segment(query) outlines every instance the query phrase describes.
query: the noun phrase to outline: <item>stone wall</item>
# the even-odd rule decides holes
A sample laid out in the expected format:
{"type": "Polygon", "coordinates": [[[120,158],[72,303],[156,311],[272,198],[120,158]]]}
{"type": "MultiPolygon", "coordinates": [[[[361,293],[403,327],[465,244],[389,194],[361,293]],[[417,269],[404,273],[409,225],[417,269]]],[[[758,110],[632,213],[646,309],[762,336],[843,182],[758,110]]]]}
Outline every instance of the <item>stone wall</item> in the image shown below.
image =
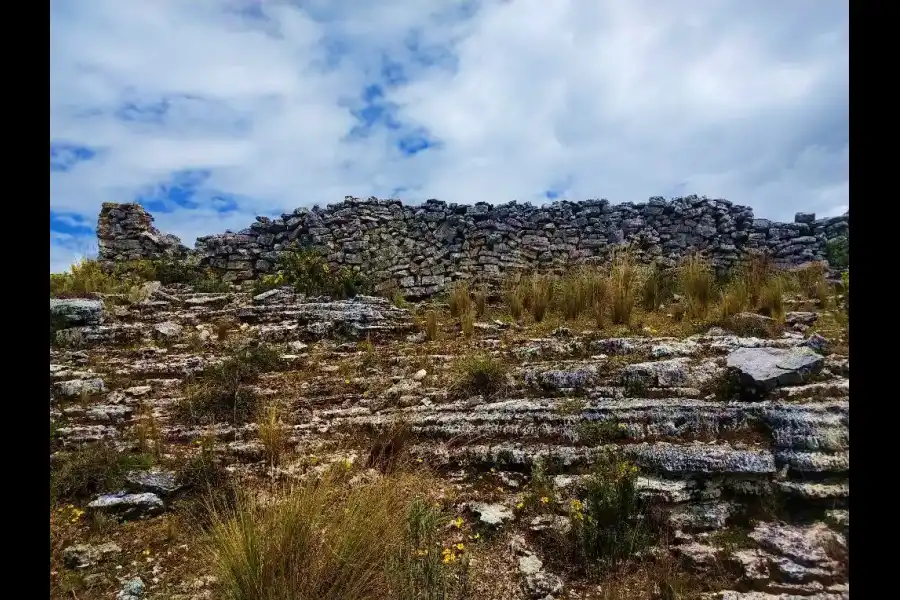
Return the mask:
{"type": "MultiPolygon", "coordinates": [[[[441,291],[450,281],[463,277],[490,282],[511,271],[529,269],[562,269],[577,263],[605,260],[614,246],[630,241],[644,260],[658,259],[671,264],[695,249],[704,252],[720,269],[731,266],[750,250],[767,250],[783,266],[824,259],[827,239],[849,234],[849,215],[817,220],[814,214],[798,213],[793,224],[754,218],[752,208],[695,196],[669,200],[657,197],[644,204],[627,203],[614,205],[605,200],[562,201],[539,207],[518,203],[459,205],[433,200],[409,207],[396,200],[346,198],[343,202],[321,208],[301,208],[275,219],[260,217],[246,230],[198,238],[194,254],[197,261],[222,273],[225,278],[239,283],[273,271],[279,250],[294,242],[322,249],[334,267],[347,266],[360,269],[381,289],[397,284],[407,296],[422,297],[441,291]]],[[[102,258],[171,252],[173,241],[151,228],[152,217],[136,205],[104,205],[98,228],[102,258]]]]}
{"type": "Polygon", "coordinates": [[[103,203],[98,220],[97,231],[99,251],[98,258],[103,265],[108,267],[118,262],[165,257],[184,258],[188,255],[189,251],[176,236],[161,233],[153,225],[153,217],[141,205],[134,203],[123,204],[111,203],[103,203]]]}

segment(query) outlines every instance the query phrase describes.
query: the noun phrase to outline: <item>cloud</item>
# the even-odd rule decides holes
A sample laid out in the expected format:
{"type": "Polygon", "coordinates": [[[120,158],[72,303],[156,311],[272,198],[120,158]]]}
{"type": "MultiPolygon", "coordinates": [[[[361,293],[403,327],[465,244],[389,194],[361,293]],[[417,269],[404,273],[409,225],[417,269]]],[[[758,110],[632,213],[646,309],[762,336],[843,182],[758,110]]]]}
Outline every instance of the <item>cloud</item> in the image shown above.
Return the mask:
{"type": "MultiPolygon", "coordinates": [[[[113,0],[59,0],[51,5],[50,211],[93,225],[102,201],[141,201],[152,210],[161,229],[180,235],[189,245],[198,236],[248,226],[256,214],[277,215],[297,207],[336,202],[346,196],[395,195],[412,202],[434,197],[455,202],[605,198],[615,201],[644,201],[653,195],[704,194],[752,206],[759,217],[789,219],[799,210],[835,215],[847,210],[849,191],[848,0],[797,0],[791,3],[708,0],[674,3],[659,0],[505,0],[432,3],[413,1],[165,0],[125,5],[113,0]]],[[[51,270],[76,254],[72,245],[91,239],[90,231],[59,229],[51,216],[51,270]]]]}

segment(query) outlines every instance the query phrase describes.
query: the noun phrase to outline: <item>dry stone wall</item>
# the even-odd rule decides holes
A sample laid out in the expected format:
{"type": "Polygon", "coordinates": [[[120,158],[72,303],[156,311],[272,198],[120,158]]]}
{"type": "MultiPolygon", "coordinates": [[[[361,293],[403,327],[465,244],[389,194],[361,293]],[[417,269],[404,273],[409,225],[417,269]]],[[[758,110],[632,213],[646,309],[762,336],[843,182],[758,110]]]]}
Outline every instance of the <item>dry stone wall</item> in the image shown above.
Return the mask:
{"type": "MultiPolygon", "coordinates": [[[[323,250],[332,266],[358,268],[381,289],[396,285],[408,296],[421,297],[442,291],[449,282],[462,277],[491,282],[511,271],[531,269],[563,269],[573,264],[605,260],[616,245],[630,241],[643,260],[655,259],[671,263],[696,250],[702,251],[719,267],[727,269],[750,250],[767,251],[784,266],[825,258],[827,240],[849,233],[849,215],[818,220],[812,213],[797,213],[792,224],[754,218],[752,209],[723,200],[693,196],[668,200],[656,196],[645,203],[610,204],[607,200],[562,201],[542,206],[517,203],[458,205],[435,200],[412,206],[393,200],[347,198],[342,202],[322,208],[301,208],[275,219],[260,217],[245,230],[198,238],[191,258],[222,273],[228,281],[247,281],[274,270],[279,252],[294,242],[323,250]]],[[[179,239],[159,233],[152,226],[152,217],[137,204],[104,204],[98,225],[101,261],[110,261],[184,254],[179,239]]]]}

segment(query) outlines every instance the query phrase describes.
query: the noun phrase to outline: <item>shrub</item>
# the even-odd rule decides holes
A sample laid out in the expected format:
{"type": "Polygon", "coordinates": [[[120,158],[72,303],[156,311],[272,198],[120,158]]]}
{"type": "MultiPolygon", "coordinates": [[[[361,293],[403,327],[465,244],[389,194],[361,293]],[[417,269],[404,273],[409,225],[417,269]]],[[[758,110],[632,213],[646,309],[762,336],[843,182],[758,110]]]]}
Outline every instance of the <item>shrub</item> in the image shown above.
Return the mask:
{"type": "Polygon", "coordinates": [[[835,268],[842,269],[849,267],[849,238],[846,236],[839,236],[826,241],[826,257],[830,265],[835,268]]]}
{"type": "Polygon", "coordinates": [[[360,271],[348,268],[332,269],[323,255],[317,249],[295,247],[281,253],[278,260],[275,273],[265,275],[254,284],[254,292],[259,293],[285,285],[293,288],[295,292],[311,296],[327,296],[338,299],[352,298],[369,290],[369,283],[360,271]]]}
{"type": "Polygon", "coordinates": [[[353,486],[347,485],[340,475],[330,473],[322,478],[287,489],[268,502],[242,497],[235,510],[215,512],[213,528],[203,550],[218,577],[221,597],[231,600],[373,600],[382,598],[419,599],[454,598],[457,562],[442,559],[437,536],[444,521],[443,516],[423,501],[418,491],[424,487],[422,479],[412,475],[394,475],[353,486]]]}
{"type": "Polygon", "coordinates": [[[279,353],[268,346],[254,346],[239,351],[233,356],[205,370],[189,385],[185,396],[175,408],[180,417],[190,422],[198,422],[210,419],[214,421],[230,421],[236,423],[245,422],[256,414],[258,407],[258,398],[249,385],[255,382],[260,374],[278,367],[280,363],[279,353]]]}
{"type": "Polygon", "coordinates": [[[589,571],[600,572],[614,569],[638,551],[648,546],[653,540],[645,509],[636,490],[637,468],[626,461],[610,455],[598,461],[587,480],[583,500],[576,499],[571,502],[570,511],[573,559],[586,567],[589,571]]]}
{"type": "Polygon", "coordinates": [[[472,302],[468,282],[461,280],[456,282],[451,286],[449,294],[449,307],[451,316],[455,318],[460,317],[472,309],[472,302]]]}
{"type": "Polygon", "coordinates": [[[628,252],[623,251],[616,254],[613,258],[609,279],[609,285],[611,316],[613,324],[629,324],[635,303],[635,298],[637,279],[637,268],[633,256],[628,252]]]}
{"type": "Polygon", "coordinates": [[[129,471],[147,468],[153,464],[152,456],[145,454],[120,453],[107,443],[102,442],[97,444],[82,447],[70,453],[58,453],[51,464],[50,477],[50,489],[51,499],[57,500],[79,498],[107,491],[115,491],[123,485],[125,476],[129,471]]]}
{"type": "Polygon", "coordinates": [[[494,357],[486,354],[467,356],[459,360],[456,366],[456,379],[450,391],[457,396],[469,396],[481,394],[487,397],[496,394],[504,387],[507,370],[506,364],[494,357]]]}
{"type": "Polygon", "coordinates": [[[685,259],[679,269],[679,282],[684,299],[683,303],[687,314],[690,318],[704,318],[714,297],[715,281],[715,275],[708,261],[703,258],[697,253],[685,259]]]}
{"type": "Polygon", "coordinates": [[[77,263],[72,265],[69,272],[50,274],[50,297],[82,297],[97,293],[117,293],[126,290],[129,283],[116,278],[103,270],[98,260],[82,259],[77,263]]]}

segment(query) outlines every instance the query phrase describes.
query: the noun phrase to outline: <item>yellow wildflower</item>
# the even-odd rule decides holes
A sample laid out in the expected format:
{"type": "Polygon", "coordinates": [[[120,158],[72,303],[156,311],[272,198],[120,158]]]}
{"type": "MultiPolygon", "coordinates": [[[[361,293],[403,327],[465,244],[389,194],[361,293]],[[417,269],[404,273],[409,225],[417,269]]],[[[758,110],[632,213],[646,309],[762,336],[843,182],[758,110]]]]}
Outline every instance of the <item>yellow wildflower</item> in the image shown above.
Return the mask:
{"type": "Polygon", "coordinates": [[[516,509],[520,510],[524,508],[524,502],[521,501],[516,504],[516,509]]]}
{"type": "Polygon", "coordinates": [[[571,506],[573,511],[579,512],[583,509],[583,505],[580,500],[574,498],[571,502],[571,506]]]}
{"type": "Polygon", "coordinates": [[[145,556],[149,556],[151,554],[151,550],[148,548],[144,550],[143,553],[145,556]]]}
{"type": "Polygon", "coordinates": [[[546,496],[544,496],[540,498],[540,502],[543,504],[548,504],[549,502],[549,498],[546,496]]]}
{"type": "Polygon", "coordinates": [[[456,545],[456,549],[460,551],[464,550],[464,545],[463,543],[459,543],[457,544],[456,545]]]}
{"type": "Polygon", "coordinates": [[[492,467],[490,470],[491,473],[495,473],[496,471],[496,469],[492,467]]]}
{"type": "Polygon", "coordinates": [[[345,384],[350,384],[350,379],[345,379],[345,384]]]}
{"type": "Polygon", "coordinates": [[[445,554],[442,560],[443,564],[448,564],[453,562],[457,559],[456,558],[455,554],[449,553],[450,554],[445,554]]]}
{"type": "Polygon", "coordinates": [[[454,522],[455,527],[460,528],[461,528],[462,524],[463,524],[463,520],[461,517],[457,517],[454,522]]]}
{"type": "Polygon", "coordinates": [[[476,540],[480,539],[480,535],[479,533],[475,533],[472,537],[471,535],[471,539],[476,540]]]}
{"type": "Polygon", "coordinates": [[[422,557],[424,557],[428,555],[428,550],[426,549],[418,549],[416,552],[417,556],[422,557]]]}

